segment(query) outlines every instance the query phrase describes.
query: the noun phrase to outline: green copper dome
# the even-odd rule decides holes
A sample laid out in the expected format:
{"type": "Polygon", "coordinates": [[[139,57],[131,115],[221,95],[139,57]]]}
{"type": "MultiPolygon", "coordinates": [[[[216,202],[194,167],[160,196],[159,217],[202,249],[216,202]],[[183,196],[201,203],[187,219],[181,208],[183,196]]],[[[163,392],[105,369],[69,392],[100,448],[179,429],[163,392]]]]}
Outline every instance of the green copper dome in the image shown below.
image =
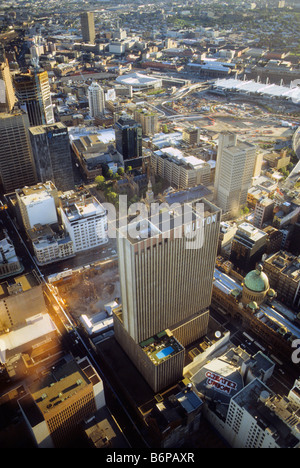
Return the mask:
{"type": "Polygon", "coordinates": [[[254,292],[263,292],[268,290],[269,288],[269,281],[267,276],[262,270],[262,268],[260,264],[257,269],[252,271],[247,274],[244,280],[244,283],[246,287],[250,290],[254,292]]]}

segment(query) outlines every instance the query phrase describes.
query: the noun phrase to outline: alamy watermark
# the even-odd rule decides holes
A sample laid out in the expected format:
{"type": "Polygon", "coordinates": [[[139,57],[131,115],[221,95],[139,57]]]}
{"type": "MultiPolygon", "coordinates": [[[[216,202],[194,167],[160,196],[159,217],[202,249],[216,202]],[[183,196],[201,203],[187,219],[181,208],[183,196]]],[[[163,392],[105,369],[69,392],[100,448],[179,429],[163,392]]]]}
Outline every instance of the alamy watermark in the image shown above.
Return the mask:
{"type": "Polygon", "coordinates": [[[173,239],[185,239],[185,249],[197,249],[202,247],[204,243],[204,236],[205,226],[216,223],[218,219],[217,213],[205,213],[205,205],[203,202],[189,203],[177,203],[169,204],[165,202],[160,203],[156,202],[146,204],[143,202],[134,203],[128,207],[127,200],[127,195],[120,195],[118,201],[118,207],[110,203],[102,203],[103,208],[106,210],[108,222],[108,238],[115,238],[118,236],[126,237],[132,241],[136,241],[152,237],[161,236],[162,239],[172,238],[173,239]]]}
{"type": "Polygon", "coordinates": [[[296,348],[296,349],[292,354],[292,362],[295,364],[299,364],[300,362],[300,339],[297,339],[292,342],[292,348],[296,348]]]}

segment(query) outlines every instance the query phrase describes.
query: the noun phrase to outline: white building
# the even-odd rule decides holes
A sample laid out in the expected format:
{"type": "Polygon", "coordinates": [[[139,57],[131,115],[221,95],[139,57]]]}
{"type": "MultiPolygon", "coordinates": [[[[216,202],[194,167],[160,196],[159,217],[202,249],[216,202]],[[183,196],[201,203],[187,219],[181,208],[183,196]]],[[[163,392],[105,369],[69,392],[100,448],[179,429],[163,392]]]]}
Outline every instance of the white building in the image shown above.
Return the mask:
{"type": "MultiPolygon", "coordinates": [[[[283,397],[273,393],[266,384],[272,376],[275,367],[275,363],[261,351],[252,356],[241,348],[229,348],[224,354],[207,361],[203,366],[192,369],[189,365],[187,369],[191,375],[190,379],[204,403],[203,412],[205,417],[228,444],[233,448],[296,448],[300,447],[299,414],[299,399],[283,397]]],[[[296,381],[294,387],[298,390],[296,381]]]]}
{"type": "Polygon", "coordinates": [[[206,162],[193,156],[185,155],[179,150],[173,147],[168,147],[161,150],[154,151],[151,155],[151,166],[155,173],[161,177],[169,181],[169,184],[177,188],[184,189],[202,184],[206,186],[210,184],[211,169],[210,165],[206,162]]]}
{"type": "Polygon", "coordinates": [[[228,133],[220,135],[219,140],[215,178],[215,203],[222,209],[223,213],[229,212],[237,215],[241,207],[247,203],[247,195],[248,191],[251,186],[256,160],[256,146],[243,141],[238,141],[235,134],[228,133]]]}
{"type": "Polygon", "coordinates": [[[78,193],[70,191],[72,192],[66,192],[60,199],[60,211],[63,225],[73,242],[75,253],[81,251],[94,248],[108,242],[107,225],[107,216],[106,211],[100,203],[93,197],[87,193],[80,195],[78,193]]]}
{"type": "Polygon", "coordinates": [[[36,185],[16,190],[16,196],[25,229],[31,229],[37,224],[45,225],[48,224],[54,224],[58,222],[56,204],[57,206],[57,190],[53,183],[49,181],[50,182],[40,183],[36,185]]]}
{"type": "Polygon", "coordinates": [[[104,92],[102,88],[98,83],[94,82],[92,82],[88,89],[88,98],[90,113],[91,117],[95,118],[97,116],[104,113],[105,105],[105,97],[104,92]]]}
{"type": "Polygon", "coordinates": [[[299,415],[294,412],[295,408],[289,400],[276,395],[264,384],[259,379],[255,379],[236,395],[231,398],[224,429],[226,439],[233,448],[300,448],[300,437],[299,426],[300,420],[299,415]]]}
{"type": "Polygon", "coordinates": [[[61,259],[70,257],[75,255],[73,242],[68,234],[62,231],[58,233],[52,230],[50,226],[35,225],[33,229],[28,230],[27,234],[32,243],[35,259],[39,265],[43,265],[57,261],[61,259]]]}

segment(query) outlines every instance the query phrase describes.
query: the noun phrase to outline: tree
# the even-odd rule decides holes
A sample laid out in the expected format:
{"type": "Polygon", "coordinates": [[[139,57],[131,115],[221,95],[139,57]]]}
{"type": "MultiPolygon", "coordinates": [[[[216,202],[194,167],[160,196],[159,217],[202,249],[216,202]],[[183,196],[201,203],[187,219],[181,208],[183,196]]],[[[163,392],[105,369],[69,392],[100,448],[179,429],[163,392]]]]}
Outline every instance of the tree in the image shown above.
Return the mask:
{"type": "Polygon", "coordinates": [[[103,190],[105,185],[105,180],[104,176],[96,176],[95,179],[95,183],[97,184],[97,188],[101,190],[103,190]]]}
{"type": "Polygon", "coordinates": [[[112,179],[114,174],[112,170],[110,168],[107,172],[107,177],[110,179],[112,179]]]}
{"type": "Polygon", "coordinates": [[[111,191],[107,193],[107,198],[108,202],[115,204],[118,200],[118,196],[116,192],[111,191]]]}
{"type": "Polygon", "coordinates": [[[117,172],[120,176],[124,175],[124,171],[125,172],[123,167],[119,167],[117,171],[117,172]]]}

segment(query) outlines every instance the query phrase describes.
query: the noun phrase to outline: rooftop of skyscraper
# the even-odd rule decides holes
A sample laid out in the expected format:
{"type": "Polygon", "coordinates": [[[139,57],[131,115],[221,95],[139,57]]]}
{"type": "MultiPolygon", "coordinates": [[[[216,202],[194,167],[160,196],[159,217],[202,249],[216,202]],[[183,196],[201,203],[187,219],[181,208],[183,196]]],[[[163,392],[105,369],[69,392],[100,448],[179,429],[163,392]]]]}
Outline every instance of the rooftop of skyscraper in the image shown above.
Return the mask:
{"type": "Polygon", "coordinates": [[[145,212],[141,214],[139,219],[136,218],[136,214],[128,217],[124,226],[124,218],[122,225],[120,222],[119,237],[125,237],[133,244],[152,237],[162,236],[164,239],[169,238],[171,232],[173,232],[175,238],[183,235],[188,239],[194,239],[193,232],[200,230],[207,224],[216,222],[216,215],[220,210],[205,199],[197,200],[195,204],[191,203],[180,204],[176,202],[176,206],[172,205],[156,203],[146,217],[145,212]]]}
{"type": "Polygon", "coordinates": [[[156,335],[147,339],[147,340],[140,343],[141,347],[155,365],[158,365],[175,354],[184,350],[184,348],[180,344],[174,337],[169,330],[164,330],[156,335]]]}

